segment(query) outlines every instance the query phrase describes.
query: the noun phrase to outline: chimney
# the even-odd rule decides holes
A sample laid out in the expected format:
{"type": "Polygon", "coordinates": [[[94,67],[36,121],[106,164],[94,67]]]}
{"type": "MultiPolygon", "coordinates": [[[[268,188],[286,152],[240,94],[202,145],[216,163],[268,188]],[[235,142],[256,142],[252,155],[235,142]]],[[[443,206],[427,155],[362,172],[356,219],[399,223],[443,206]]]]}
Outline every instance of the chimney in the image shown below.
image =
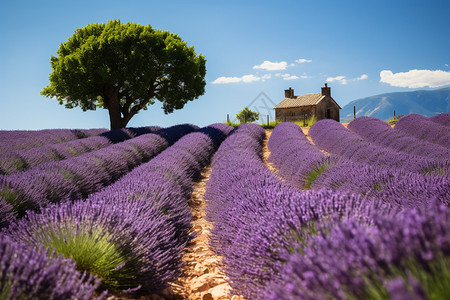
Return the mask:
{"type": "Polygon", "coordinates": [[[322,87],[322,94],[323,96],[327,96],[331,97],[331,92],[330,87],[327,86],[327,83],[325,83],[325,87],[322,87]]]}
{"type": "Polygon", "coordinates": [[[291,87],[287,90],[285,90],[285,98],[294,98],[294,91],[291,87]]]}

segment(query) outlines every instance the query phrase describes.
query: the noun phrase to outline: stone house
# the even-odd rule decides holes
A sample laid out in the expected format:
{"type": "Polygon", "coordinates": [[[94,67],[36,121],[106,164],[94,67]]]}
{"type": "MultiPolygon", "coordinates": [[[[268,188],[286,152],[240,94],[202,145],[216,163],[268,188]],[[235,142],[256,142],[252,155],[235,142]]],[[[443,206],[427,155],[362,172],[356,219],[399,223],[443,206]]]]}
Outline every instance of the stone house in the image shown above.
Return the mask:
{"type": "Polygon", "coordinates": [[[291,88],[285,91],[285,99],[275,106],[275,119],[282,122],[287,122],[302,121],[306,119],[309,119],[314,116],[317,120],[324,119],[333,119],[339,122],[340,120],[340,110],[341,108],[331,96],[331,91],[325,82],[325,87],[322,86],[321,93],[317,93],[294,96],[294,90],[291,88]]]}

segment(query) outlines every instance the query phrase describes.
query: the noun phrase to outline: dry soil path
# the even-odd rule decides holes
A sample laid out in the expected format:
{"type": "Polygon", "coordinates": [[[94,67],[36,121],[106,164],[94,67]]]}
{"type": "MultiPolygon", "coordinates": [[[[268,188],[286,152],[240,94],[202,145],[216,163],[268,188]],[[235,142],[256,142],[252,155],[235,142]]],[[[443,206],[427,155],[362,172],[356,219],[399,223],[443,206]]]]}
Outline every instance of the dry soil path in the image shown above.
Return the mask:
{"type": "Polygon", "coordinates": [[[209,238],[214,224],[205,219],[207,203],[203,197],[205,192],[207,182],[211,172],[211,168],[207,166],[202,173],[201,180],[195,182],[192,196],[189,203],[193,216],[193,226],[191,231],[195,232],[196,236],[188,245],[186,252],[182,259],[186,264],[183,270],[183,275],[171,284],[173,295],[172,299],[185,299],[220,300],[225,299],[240,300],[245,299],[241,297],[228,295],[231,288],[227,281],[227,276],[221,271],[222,265],[222,258],[214,253],[209,244],[209,238]]]}

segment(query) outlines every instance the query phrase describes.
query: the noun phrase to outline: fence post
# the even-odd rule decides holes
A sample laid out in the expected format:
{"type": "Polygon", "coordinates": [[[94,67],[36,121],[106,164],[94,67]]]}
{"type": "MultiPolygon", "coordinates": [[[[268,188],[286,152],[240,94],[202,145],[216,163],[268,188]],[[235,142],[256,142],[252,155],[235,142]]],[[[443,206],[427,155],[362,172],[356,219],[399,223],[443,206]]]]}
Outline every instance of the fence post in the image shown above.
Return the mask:
{"type": "Polygon", "coordinates": [[[356,119],[356,106],[354,106],[354,119],[356,119]]]}
{"type": "Polygon", "coordinates": [[[396,116],[396,111],[394,109],[394,120],[396,116]]]}
{"type": "Polygon", "coordinates": [[[306,114],[304,114],[304,119],[303,126],[306,127],[306,114]]]}
{"type": "Polygon", "coordinates": [[[227,123],[230,123],[229,114],[227,114],[227,123]]]}

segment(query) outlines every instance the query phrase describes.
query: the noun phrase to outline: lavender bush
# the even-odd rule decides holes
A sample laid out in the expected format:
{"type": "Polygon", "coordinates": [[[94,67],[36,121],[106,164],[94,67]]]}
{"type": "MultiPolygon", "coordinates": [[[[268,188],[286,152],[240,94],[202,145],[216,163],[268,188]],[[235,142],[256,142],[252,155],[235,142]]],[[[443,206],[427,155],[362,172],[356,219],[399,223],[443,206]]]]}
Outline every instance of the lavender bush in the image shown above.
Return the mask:
{"type": "Polygon", "coordinates": [[[101,134],[107,131],[104,129],[79,130],[75,129],[46,129],[48,130],[30,131],[0,131],[0,153],[9,152],[16,150],[30,149],[31,148],[41,146],[47,144],[52,144],[64,142],[101,134]]]}
{"type": "Polygon", "coordinates": [[[235,292],[251,299],[261,299],[267,283],[277,277],[286,260],[300,243],[307,245],[309,240],[320,228],[322,223],[326,224],[335,216],[342,218],[352,216],[363,224],[373,224],[371,214],[381,208],[387,213],[396,209],[373,199],[364,198],[358,195],[349,193],[336,193],[329,190],[302,192],[277,179],[267,168],[261,159],[261,143],[265,133],[249,123],[238,127],[222,144],[213,159],[213,168],[205,196],[208,201],[207,218],[215,222],[211,244],[217,253],[224,257],[225,271],[235,292]]]}
{"type": "Polygon", "coordinates": [[[394,129],[427,141],[441,145],[445,147],[450,147],[450,134],[447,126],[431,121],[426,117],[418,114],[410,114],[399,119],[394,129]]]}
{"type": "Polygon", "coordinates": [[[389,203],[395,203],[403,206],[412,207],[420,206],[437,199],[448,205],[450,197],[450,184],[448,175],[424,175],[386,166],[375,166],[349,160],[332,154],[328,156],[322,152],[308,141],[301,131],[300,127],[292,123],[282,123],[277,126],[272,133],[268,143],[271,153],[269,160],[274,163],[282,177],[293,186],[303,189],[328,189],[354,192],[371,198],[380,199],[389,203]]]}
{"type": "Polygon", "coordinates": [[[450,125],[450,113],[443,113],[439,114],[429,118],[430,121],[443,125],[449,127],[450,125]]]}
{"type": "Polygon", "coordinates": [[[1,196],[0,197],[0,228],[5,227],[11,222],[15,219],[15,218],[13,210],[13,206],[11,204],[7,203],[5,199],[1,196]]]}
{"type": "MultiPolygon", "coordinates": [[[[13,241],[10,237],[0,233],[0,299],[10,300],[23,299],[50,299],[54,300],[73,299],[93,299],[95,290],[99,285],[99,281],[92,276],[78,273],[75,269],[75,265],[72,261],[63,259],[61,257],[52,255],[48,256],[46,252],[41,248],[34,249],[34,247],[13,241]]],[[[103,299],[103,294],[101,296],[95,299],[103,299]]]]}
{"type": "Polygon", "coordinates": [[[310,128],[309,133],[315,144],[320,148],[337,155],[355,161],[373,165],[406,170],[406,171],[424,174],[449,174],[450,168],[450,162],[448,159],[444,160],[428,159],[415,155],[401,153],[385,147],[378,146],[366,141],[355,133],[347,129],[342,125],[335,121],[330,119],[325,119],[317,122],[310,128]]]}
{"type": "Polygon", "coordinates": [[[19,217],[23,216],[26,210],[36,210],[40,207],[52,203],[83,198],[92,193],[113,182],[138,165],[154,156],[170,145],[171,142],[196,129],[193,125],[178,125],[168,128],[159,130],[154,133],[142,135],[138,137],[69,159],[61,161],[44,163],[26,171],[7,176],[0,176],[0,193],[8,203],[14,207],[15,214],[19,217]]]}
{"type": "Polygon", "coordinates": [[[99,132],[100,136],[96,135],[60,143],[49,143],[41,146],[23,150],[17,150],[0,153],[0,174],[10,174],[31,168],[45,162],[61,160],[77,156],[84,153],[100,149],[108,146],[112,143],[119,143],[137,136],[155,131],[162,128],[155,126],[149,126],[151,127],[130,128],[103,132],[99,132]]]}
{"type": "Polygon", "coordinates": [[[413,137],[401,131],[392,129],[386,122],[376,118],[364,116],[365,117],[359,117],[348,124],[347,128],[361,136],[363,138],[378,145],[388,147],[398,151],[430,158],[442,160],[447,160],[450,156],[450,149],[446,147],[413,137]]]}
{"type": "Polygon", "coordinates": [[[386,299],[391,295],[393,299],[400,299],[400,292],[414,291],[418,299],[425,298],[420,296],[423,292],[427,299],[445,299],[449,298],[450,266],[450,210],[441,204],[435,203],[426,209],[418,210],[406,210],[395,216],[383,214],[380,210],[373,226],[363,226],[350,218],[340,222],[335,222],[333,227],[312,238],[311,243],[301,251],[291,255],[282,271],[281,278],[273,281],[267,288],[265,299],[386,299]]]}
{"type": "Polygon", "coordinates": [[[166,287],[169,280],[174,280],[180,275],[182,263],[180,259],[186,245],[190,238],[189,233],[192,218],[187,202],[192,191],[192,181],[199,168],[209,163],[209,159],[222,140],[231,130],[230,126],[212,125],[185,136],[152,160],[138,167],[113,184],[100,191],[89,196],[86,201],[67,202],[48,206],[40,213],[29,212],[27,217],[12,223],[5,232],[16,239],[31,244],[54,248],[56,252],[75,261],[77,269],[96,275],[101,280],[103,288],[107,288],[111,291],[119,290],[142,293],[158,291],[166,287]]]}

